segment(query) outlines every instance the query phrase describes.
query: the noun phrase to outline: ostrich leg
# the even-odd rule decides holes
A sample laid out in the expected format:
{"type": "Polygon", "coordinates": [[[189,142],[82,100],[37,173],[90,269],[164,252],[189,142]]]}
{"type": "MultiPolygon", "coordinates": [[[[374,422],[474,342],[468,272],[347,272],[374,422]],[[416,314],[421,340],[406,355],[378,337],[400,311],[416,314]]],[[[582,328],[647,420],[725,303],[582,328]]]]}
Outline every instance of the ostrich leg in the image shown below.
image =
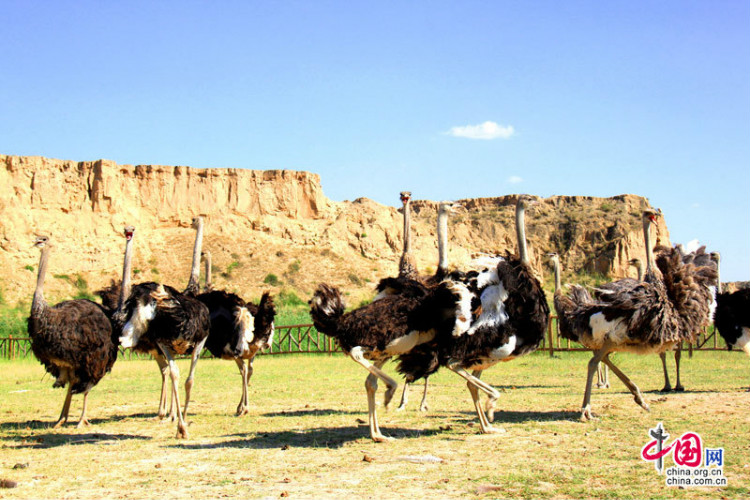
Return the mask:
{"type": "Polygon", "coordinates": [[[385,436],[381,432],[378,424],[375,399],[375,393],[377,389],[377,378],[381,379],[386,384],[387,388],[385,396],[385,404],[386,408],[397,388],[397,382],[387,375],[380,369],[386,360],[380,360],[373,364],[364,358],[364,354],[362,348],[358,346],[352,349],[349,354],[352,359],[371,373],[365,383],[368,399],[368,412],[371,437],[375,442],[384,442],[392,439],[385,436]]]}
{"type": "Polygon", "coordinates": [[[610,368],[615,374],[626,386],[631,392],[634,396],[635,402],[642,407],[645,411],[650,411],[648,404],[645,403],[643,396],[639,388],[618,368],[610,361],[608,357],[605,357],[603,360],[610,368]]]}
{"type": "Polygon", "coordinates": [[[608,376],[609,371],[607,366],[600,363],[597,368],[597,381],[596,388],[609,388],[610,386],[608,376]]]}
{"type": "Polygon", "coordinates": [[[456,373],[467,381],[467,386],[471,394],[480,423],[482,433],[502,433],[506,431],[501,428],[496,428],[491,425],[486,414],[482,408],[479,399],[478,390],[480,389],[488,395],[491,401],[495,401],[499,398],[499,394],[497,390],[482,381],[459,366],[458,361],[449,361],[447,367],[456,373]]]}
{"type": "MultiPolygon", "coordinates": [[[[207,340],[207,337],[194,346],[189,374],[186,380],[185,385],[186,398],[183,413],[183,419],[187,419],[187,411],[194,379],[194,375],[197,365],[198,359],[202,351],[207,340]]],[[[177,410],[179,413],[179,405],[177,405],[177,410]]]]}
{"type": "Polygon", "coordinates": [[[169,365],[172,389],[172,395],[173,401],[177,408],[177,412],[178,428],[176,438],[189,438],[186,424],[182,412],[179,411],[180,406],[179,395],[179,369],[169,347],[160,343],[157,344],[169,365]]]}
{"type": "Polygon", "coordinates": [[[680,381],[680,361],[682,353],[682,347],[681,342],[675,351],[674,355],[676,367],[676,384],[674,388],[675,391],[683,391],[685,390],[680,381]]]}
{"type": "Polygon", "coordinates": [[[248,380],[247,373],[248,369],[246,367],[243,359],[239,358],[235,358],[235,361],[238,366],[242,379],[242,394],[241,399],[237,407],[236,416],[242,416],[248,413],[248,380]]]}
{"type": "Polygon", "coordinates": [[[83,407],[81,416],[77,425],[79,429],[85,426],[89,426],[90,424],[86,417],[88,397],[89,395],[89,390],[85,390],[83,398],[83,407]]]}
{"type": "Polygon", "coordinates": [[[669,379],[667,366],[666,359],[666,353],[662,351],[659,355],[662,363],[665,382],[664,386],[661,390],[661,392],[668,392],[672,391],[672,387],[669,379]]]}
{"type": "Polygon", "coordinates": [[[591,411],[591,395],[594,375],[600,362],[608,354],[610,347],[606,346],[596,351],[588,364],[587,380],[580,418],[581,421],[585,421],[592,420],[594,417],[591,411]]]}
{"type": "Polygon", "coordinates": [[[414,381],[406,378],[404,382],[404,388],[403,388],[401,400],[399,406],[395,409],[398,411],[404,411],[408,402],[408,395],[411,383],[414,381]]]}
{"type": "Polygon", "coordinates": [[[171,397],[169,391],[168,381],[169,373],[169,366],[163,355],[158,350],[151,353],[157,362],[162,378],[162,384],[159,407],[157,415],[154,419],[159,420],[164,420],[167,415],[166,405],[168,396],[170,399],[170,409],[169,411],[173,421],[175,417],[171,397]]]}
{"type": "Polygon", "coordinates": [[[425,377],[424,382],[424,387],[422,399],[421,401],[419,411],[424,412],[428,411],[427,399],[428,383],[428,377],[425,377]]]}
{"type": "Polygon", "coordinates": [[[64,403],[60,416],[58,420],[52,428],[58,428],[67,422],[72,396],[72,382],[69,380],[68,385],[67,393],[65,398],[64,403]]]}

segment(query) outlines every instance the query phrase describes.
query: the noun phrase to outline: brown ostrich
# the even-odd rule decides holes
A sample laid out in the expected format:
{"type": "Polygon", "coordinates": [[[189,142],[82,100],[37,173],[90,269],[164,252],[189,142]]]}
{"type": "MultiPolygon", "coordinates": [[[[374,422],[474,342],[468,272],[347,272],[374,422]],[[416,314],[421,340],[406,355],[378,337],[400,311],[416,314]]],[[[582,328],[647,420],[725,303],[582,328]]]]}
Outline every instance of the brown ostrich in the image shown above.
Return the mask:
{"type": "MultiPolygon", "coordinates": [[[[588,365],[588,375],[582,407],[581,420],[593,419],[590,402],[593,376],[600,361],[607,365],[632,393],[637,404],[648,410],[640,390],[609,358],[610,352],[660,353],[671,349],[679,342],[692,339],[695,334],[695,325],[703,324],[709,311],[706,293],[708,286],[715,277],[715,270],[709,266],[697,267],[693,264],[684,264],[678,250],[661,248],[656,262],[650,241],[650,225],[656,220],[657,212],[645,210],[642,219],[647,255],[644,281],[628,278],[600,286],[594,299],[581,287],[573,285],[571,295],[563,295],[558,285],[554,302],[560,322],[561,336],[578,342],[595,352],[588,365]]],[[[559,264],[555,272],[559,276],[559,264]]]]}
{"type": "Polygon", "coordinates": [[[64,301],[50,307],[44,299],[43,290],[44,281],[48,266],[49,254],[51,246],[48,236],[37,236],[35,246],[41,250],[37,281],[28,322],[28,329],[33,353],[55,379],[54,387],[69,386],[60,416],[54,427],[58,428],[67,422],[72,395],[84,393],[83,408],[77,428],[90,424],[86,416],[89,391],[110,371],[117,358],[117,338],[106,310],[100,304],[84,299],[64,301]]]}

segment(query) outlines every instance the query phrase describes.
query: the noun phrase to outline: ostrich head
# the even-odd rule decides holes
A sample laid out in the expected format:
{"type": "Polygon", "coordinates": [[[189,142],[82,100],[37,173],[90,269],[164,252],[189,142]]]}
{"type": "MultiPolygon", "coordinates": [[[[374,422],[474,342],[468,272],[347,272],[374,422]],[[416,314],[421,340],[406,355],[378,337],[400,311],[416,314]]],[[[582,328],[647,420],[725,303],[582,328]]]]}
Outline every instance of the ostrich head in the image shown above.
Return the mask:
{"type": "Polygon", "coordinates": [[[653,210],[651,209],[645,209],[642,214],[642,219],[645,224],[648,220],[649,223],[655,223],[657,222],[657,218],[661,215],[660,211],[653,210]]]}
{"type": "Polygon", "coordinates": [[[124,235],[126,239],[126,240],[130,241],[133,237],[135,232],[135,227],[131,225],[129,225],[124,228],[124,235]]]}
{"type": "Polygon", "coordinates": [[[149,325],[156,317],[160,307],[169,307],[171,294],[165,288],[163,284],[158,284],[153,283],[143,283],[135,287],[125,303],[124,308],[125,323],[119,341],[123,348],[130,348],[135,346],[141,337],[148,329],[149,325]]]}
{"type": "Polygon", "coordinates": [[[38,248],[42,249],[49,244],[49,237],[45,235],[37,235],[34,241],[34,246],[38,248]]]}
{"type": "Polygon", "coordinates": [[[191,222],[191,228],[195,229],[197,230],[203,223],[203,217],[201,216],[197,216],[193,218],[191,222]]]}
{"type": "Polygon", "coordinates": [[[411,192],[407,191],[403,191],[401,192],[400,193],[400,199],[403,204],[406,204],[410,201],[411,197],[411,192]]]}

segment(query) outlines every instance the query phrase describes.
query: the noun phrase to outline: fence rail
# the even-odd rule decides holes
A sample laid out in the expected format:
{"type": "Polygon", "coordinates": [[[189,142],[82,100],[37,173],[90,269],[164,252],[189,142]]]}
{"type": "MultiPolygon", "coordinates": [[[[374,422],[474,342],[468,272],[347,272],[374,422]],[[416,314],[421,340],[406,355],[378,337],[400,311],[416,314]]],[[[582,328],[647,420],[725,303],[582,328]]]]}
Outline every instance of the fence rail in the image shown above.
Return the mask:
{"type": "MultiPolygon", "coordinates": [[[[306,353],[326,353],[330,354],[341,351],[337,341],[317,331],[312,324],[298,324],[300,325],[277,326],[274,341],[271,349],[260,354],[265,355],[276,355],[306,353]]],[[[579,344],[559,336],[557,318],[554,314],[550,319],[547,336],[542,342],[538,350],[549,352],[550,356],[559,351],[567,352],[588,350],[579,344]]],[[[6,359],[10,360],[27,358],[32,356],[30,337],[10,337],[0,338],[0,359],[6,359]]],[[[720,340],[714,328],[704,328],[702,333],[698,336],[695,343],[684,346],[692,357],[693,350],[711,351],[718,350],[726,350],[723,340],[720,340]]],[[[127,359],[146,359],[151,356],[136,353],[131,350],[121,350],[121,356],[127,359]]],[[[205,349],[201,357],[210,357],[210,353],[205,349]]]]}

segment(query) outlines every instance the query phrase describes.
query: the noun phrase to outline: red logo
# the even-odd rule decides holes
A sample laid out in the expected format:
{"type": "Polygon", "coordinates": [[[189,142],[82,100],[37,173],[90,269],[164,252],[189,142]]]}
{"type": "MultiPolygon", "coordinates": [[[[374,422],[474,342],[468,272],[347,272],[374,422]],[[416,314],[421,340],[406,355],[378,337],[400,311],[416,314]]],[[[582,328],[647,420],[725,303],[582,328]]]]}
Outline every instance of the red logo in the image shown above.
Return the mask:
{"type": "Polygon", "coordinates": [[[663,446],[669,435],[664,430],[660,422],[655,429],[650,430],[649,437],[655,438],[644,446],[641,453],[643,459],[647,461],[656,461],[656,468],[661,474],[663,467],[663,457],[671,453],[675,464],[682,466],[695,468],[701,465],[703,448],[701,439],[699,435],[692,432],[688,432],[684,434],[667,446],[663,446]]]}

